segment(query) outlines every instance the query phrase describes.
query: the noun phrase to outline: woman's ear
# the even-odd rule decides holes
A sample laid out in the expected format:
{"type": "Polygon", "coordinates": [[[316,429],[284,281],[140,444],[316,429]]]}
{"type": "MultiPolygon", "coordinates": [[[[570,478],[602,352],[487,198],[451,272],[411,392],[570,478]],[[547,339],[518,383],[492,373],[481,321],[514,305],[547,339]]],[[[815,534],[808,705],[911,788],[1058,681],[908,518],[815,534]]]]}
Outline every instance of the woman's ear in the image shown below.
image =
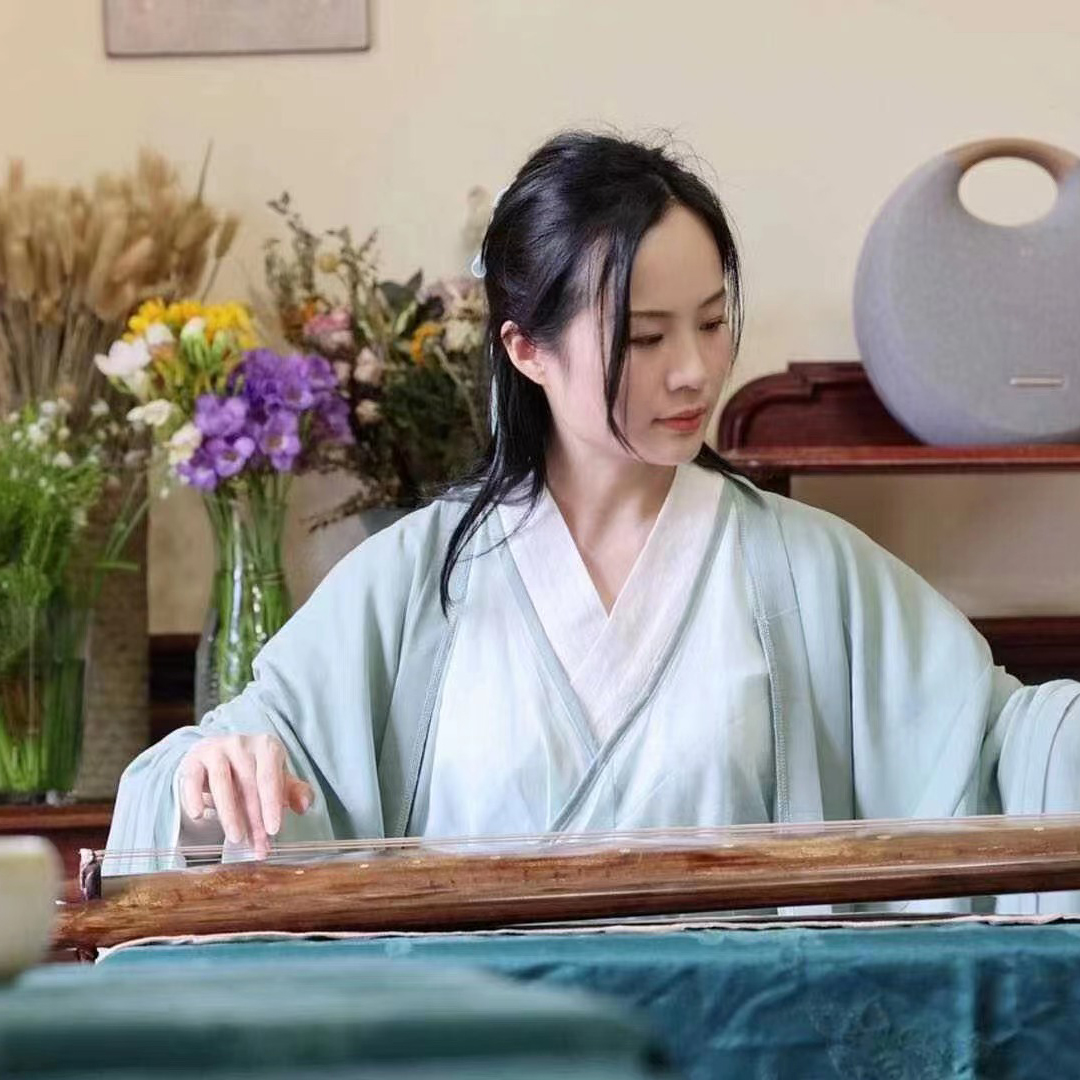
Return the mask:
{"type": "Polygon", "coordinates": [[[510,359],[516,369],[533,382],[542,386],[546,380],[546,375],[543,351],[524,334],[514,322],[506,321],[501,328],[500,337],[510,359]]]}

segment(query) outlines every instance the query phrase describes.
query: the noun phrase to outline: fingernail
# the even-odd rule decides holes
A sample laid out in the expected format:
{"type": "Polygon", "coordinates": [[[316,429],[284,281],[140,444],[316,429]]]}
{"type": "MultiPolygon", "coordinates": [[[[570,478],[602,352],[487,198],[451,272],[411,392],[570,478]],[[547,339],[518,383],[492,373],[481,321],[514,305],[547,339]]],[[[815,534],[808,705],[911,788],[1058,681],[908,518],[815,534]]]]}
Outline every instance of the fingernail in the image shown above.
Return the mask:
{"type": "Polygon", "coordinates": [[[313,798],[311,795],[305,794],[301,798],[301,802],[302,812],[306,812],[312,806],[313,798]]]}

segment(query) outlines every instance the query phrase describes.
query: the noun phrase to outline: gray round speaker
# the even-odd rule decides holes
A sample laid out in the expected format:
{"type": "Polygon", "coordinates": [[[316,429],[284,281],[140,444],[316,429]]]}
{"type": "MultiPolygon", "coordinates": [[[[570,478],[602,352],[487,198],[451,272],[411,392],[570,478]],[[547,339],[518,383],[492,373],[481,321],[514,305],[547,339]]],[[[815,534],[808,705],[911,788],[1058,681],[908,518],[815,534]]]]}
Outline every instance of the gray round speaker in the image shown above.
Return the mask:
{"type": "Polygon", "coordinates": [[[925,164],[907,179],[887,201],[869,231],[858,264],[854,294],[855,331],[865,369],[882,402],[900,423],[924,442],[940,445],[1080,441],[1080,158],[1060,148],[1024,139],[996,139],[960,146],[925,164]],[[1040,219],[1017,226],[993,224],[969,214],[958,197],[962,176],[977,163],[996,157],[1023,158],[1044,167],[1058,183],[1057,199],[1051,211],[1040,219]]]}

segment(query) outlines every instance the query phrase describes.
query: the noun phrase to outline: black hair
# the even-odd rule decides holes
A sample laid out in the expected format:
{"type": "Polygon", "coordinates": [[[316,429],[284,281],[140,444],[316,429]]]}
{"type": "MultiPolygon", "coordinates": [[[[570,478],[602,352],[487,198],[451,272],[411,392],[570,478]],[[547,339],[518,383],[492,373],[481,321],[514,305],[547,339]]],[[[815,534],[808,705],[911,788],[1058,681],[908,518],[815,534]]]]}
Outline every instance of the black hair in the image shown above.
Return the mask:
{"type": "MultiPolygon", "coordinates": [[[[629,300],[632,265],[642,237],[676,204],[693,212],[713,234],[724,271],[733,348],[737,352],[744,317],[738,250],[722,204],[710,186],[663,148],[604,134],[569,132],[552,137],[530,157],[496,204],[481,249],[488,313],[486,346],[491,365],[493,405],[498,422],[482,457],[462,482],[469,504],[452,534],[442,570],[440,594],[444,611],[449,607],[451,575],[467,544],[496,505],[524,485],[533,504],[544,489],[552,418],[544,390],[517,370],[502,343],[501,329],[506,320],[514,323],[528,340],[551,349],[557,346],[569,322],[583,307],[595,302],[601,311],[611,302],[612,336],[604,383],[608,426],[616,438],[628,445],[614,416],[625,370],[629,331],[629,300]]],[[[705,445],[694,462],[703,467],[734,476],[737,472],[716,452],[705,445]]]]}

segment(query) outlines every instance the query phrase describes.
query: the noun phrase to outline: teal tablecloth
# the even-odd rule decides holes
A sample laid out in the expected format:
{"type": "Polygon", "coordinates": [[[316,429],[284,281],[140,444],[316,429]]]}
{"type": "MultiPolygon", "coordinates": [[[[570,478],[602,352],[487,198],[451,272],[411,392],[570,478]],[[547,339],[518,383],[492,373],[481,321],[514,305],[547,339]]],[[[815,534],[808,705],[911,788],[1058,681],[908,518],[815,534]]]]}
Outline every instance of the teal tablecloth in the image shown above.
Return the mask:
{"type": "Polygon", "coordinates": [[[243,957],[276,978],[276,965],[299,960],[365,968],[371,962],[392,960],[404,971],[413,964],[480,967],[535,983],[583,988],[611,996],[649,1016],[679,1068],[694,1080],[721,1078],[845,1077],[866,1080],[972,1080],[986,1078],[1080,1077],[1080,925],[1017,926],[960,924],[877,929],[695,931],[544,936],[437,935],[340,941],[301,941],[141,948],[116,952],[100,967],[133,976],[184,972],[212,977],[218,966],[243,957]]]}
{"type": "Polygon", "coordinates": [[[237,953],[198,950],[186,957],[164,950],[145,962],[132,956],[95,966],[56,965],[37,969],[0,988],[0,1077],[66,1078],[160,1076],[214,1080],[230,1077],[409,1080],[453,1080],[513,1077],[517,1080],[608,1080],[665,1076],[647,1025],[623,1008],[565,988],[527,986],[484,972],[392,963],[348,950],[289,951],[288,955],[240,949],[237,953]]]}

